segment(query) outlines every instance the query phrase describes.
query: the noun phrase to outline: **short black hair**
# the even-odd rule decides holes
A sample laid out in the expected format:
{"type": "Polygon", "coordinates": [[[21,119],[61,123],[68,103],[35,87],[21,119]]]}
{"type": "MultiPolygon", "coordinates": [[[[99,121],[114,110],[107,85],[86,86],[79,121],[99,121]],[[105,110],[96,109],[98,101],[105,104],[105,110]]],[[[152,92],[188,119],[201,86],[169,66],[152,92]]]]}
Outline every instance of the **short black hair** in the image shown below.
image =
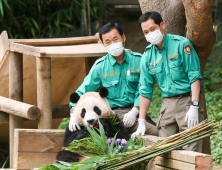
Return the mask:
{"type": "Polygon", "coordinates": [[[103,43],[102,36],[102,34],[105,34],[109,32],[113,29],[116,29],[122,37],[123,33],[123,31],[119,24],[117,23],[112,23],[110,22],[108,23],[103,26],[102,27],[100,30],[99,37],[100,35],[100,39],[103,43]]]}
{"type": "Polygon", "coordinates": [[[153,19],[155,24],[156,24],[160,25],[161,21],[162,23],[163,21],[161,14],[155,11],[149,11],[151,12],[147,12],[143,14],[142,14],[138,20],[138,22],[140,26],[141,29],[141,23],[146,21],[150,19],[153,19]]]}

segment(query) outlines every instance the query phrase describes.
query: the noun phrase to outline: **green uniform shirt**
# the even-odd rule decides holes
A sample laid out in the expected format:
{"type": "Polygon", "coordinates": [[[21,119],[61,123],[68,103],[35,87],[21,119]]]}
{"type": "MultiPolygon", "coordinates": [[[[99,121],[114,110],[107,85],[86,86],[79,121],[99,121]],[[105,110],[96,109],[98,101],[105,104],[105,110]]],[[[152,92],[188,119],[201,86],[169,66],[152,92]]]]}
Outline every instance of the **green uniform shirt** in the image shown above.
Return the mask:
{"type": "Polygon", "coordinates": [[[91,69],[89,73],[85,78],[83,82],[76,92],[80,95],[91,91],[95,91],[101,87],[105,87],[108,88],[109,94],[106,98],[109,103],[111,108],[118,107],[124,107],[132,104],[139,107],[139,88],[140,68],[141,54],[139,53],[125,51],[124,60],[120,65],[115,58],[111,55],[109,53],[96,61],[91,69]]]}
{"type": "Polygon", "coordinates": [[[141,67],[140,86],[139,93],[143,96],[151,99],[152,97],[154,83],[154,79],[156,80],[161,90],[162,97],[169,97],[189,92],[191,91],[191,83],[198,79],[203,79],[200,72],[200,66],[199,59],[196,52],[193,47],[192,43],[187,39],[183,37],[177,35],[173,35],[165,33],[165,37],[161,52],[158,50],[155,45],[151,44],[147,46],[141,60],[141,67]]]}

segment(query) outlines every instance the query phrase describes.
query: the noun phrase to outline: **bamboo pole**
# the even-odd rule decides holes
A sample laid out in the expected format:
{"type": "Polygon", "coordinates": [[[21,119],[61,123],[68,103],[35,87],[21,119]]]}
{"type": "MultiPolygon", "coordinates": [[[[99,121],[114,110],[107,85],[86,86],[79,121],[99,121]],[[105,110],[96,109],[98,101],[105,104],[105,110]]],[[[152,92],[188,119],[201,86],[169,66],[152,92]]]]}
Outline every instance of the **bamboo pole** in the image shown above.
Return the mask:
{"type": "Polygon", "coordinates": [[[51,129],[52,127],[52,96],[51,77],[51,58],[42,58],[36,57],[37,71],[37,105],[41,112],[41,116],[38,123],[38,128],[41,129],[51,129]]]}
{"type": "MultiPolygon", "coordinates": [[[[21,101],[22,103],[23,99],[23,55],[19,53],[9,52],[9,98],[14,100],[21,101]]],[[[10,114],[9,119],[10,138],[10,167],[14,166],[13,165],[13,155],[14,137],[14,129],[17,128],[22,128],[23,124],[23,118],[10,114]]]]}

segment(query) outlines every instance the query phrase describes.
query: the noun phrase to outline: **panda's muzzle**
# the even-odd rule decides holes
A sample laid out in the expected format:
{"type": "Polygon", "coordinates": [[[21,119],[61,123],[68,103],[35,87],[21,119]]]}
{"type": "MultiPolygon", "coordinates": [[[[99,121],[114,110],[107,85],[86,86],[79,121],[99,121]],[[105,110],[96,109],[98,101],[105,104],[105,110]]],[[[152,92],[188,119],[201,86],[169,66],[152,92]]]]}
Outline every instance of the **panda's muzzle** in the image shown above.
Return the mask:
{"type": "Polygon", "coordinates": [[[89,119],[91,120],[87,120],[88,125],[91,129],[92,128],[97,124],[97,120],[95,119],[89,119]]]}

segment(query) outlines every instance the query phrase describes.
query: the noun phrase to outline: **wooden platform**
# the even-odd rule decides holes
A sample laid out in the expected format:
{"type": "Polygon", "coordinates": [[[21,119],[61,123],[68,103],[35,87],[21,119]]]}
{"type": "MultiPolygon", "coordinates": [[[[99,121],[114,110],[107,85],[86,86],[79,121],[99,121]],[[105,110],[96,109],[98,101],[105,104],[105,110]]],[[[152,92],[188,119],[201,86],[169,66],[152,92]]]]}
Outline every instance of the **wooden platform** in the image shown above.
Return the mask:
{"type": "MultiPolygon", "coordinates": [[[[55,163],[57,154],[60,150],[62,146],[64,135],[64,130],[55,130],[25,129],[15,129],[14,146],[14,160],[13,169],[31,169],[40,167],[46,164],[55,163]]],[[[212,156],[204,154],[191,151],[176,150],[171,152],[170,152],[161,156],[156,157],[155,162],[150,162],[149,166],[149,170],[166,170],[170,169],[170,170],[174,169],[187,170],[207,170],[211,169],[212,161],[212,156]]],[[[146,140],[146,144],[150,144],[158,140],[163,139],[158,137],[148,135],[142,137],[146,140]]]]}

